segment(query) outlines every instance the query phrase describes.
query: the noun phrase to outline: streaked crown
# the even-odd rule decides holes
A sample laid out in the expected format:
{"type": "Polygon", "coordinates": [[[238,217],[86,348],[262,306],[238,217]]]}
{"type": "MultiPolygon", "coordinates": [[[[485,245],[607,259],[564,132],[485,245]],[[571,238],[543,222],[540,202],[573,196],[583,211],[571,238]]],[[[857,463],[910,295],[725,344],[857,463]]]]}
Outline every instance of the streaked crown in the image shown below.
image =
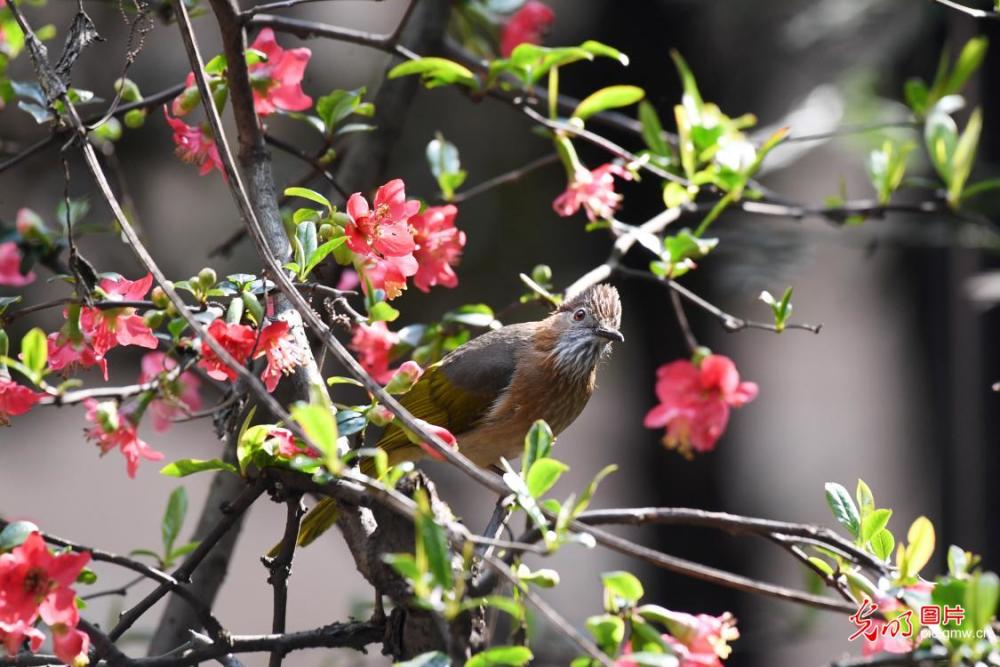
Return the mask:
{"type": "Polygon", "coordinates": [[[603,355],[609,351],[611,341],[623,342],[624,338],[619,330],[621,322],[621,303],[617,289],[610,285],[600,284],[591,287],[561,305],[549,318],[552,330],[558,336],[551,352],[552,362],[559,371],[580,379],[588,378],[603,355]]]}

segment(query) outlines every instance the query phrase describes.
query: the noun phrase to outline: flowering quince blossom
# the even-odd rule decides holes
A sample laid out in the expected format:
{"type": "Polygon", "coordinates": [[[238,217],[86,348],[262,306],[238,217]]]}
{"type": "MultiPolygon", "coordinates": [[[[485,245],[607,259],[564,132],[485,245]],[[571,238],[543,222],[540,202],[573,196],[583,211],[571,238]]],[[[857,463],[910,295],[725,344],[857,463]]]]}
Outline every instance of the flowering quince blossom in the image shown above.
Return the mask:
{"type": "MultiPolygon", "coordinates": [[[[88,335],[95,353],[102,358],[113,347],[133,345],[154,350],[158,344],[152,330],[132,307],[110,308],[82,307],[80,314],[80,327],[88,335]]],[[[152,275],[148,273],[145,277],[133,282],[122,277],[102,279],[98,285],[107,301],[140,301],[147,295],[152,283],[152,275]]]]}
{"type": "Polygon", "coordinates": [[[421,208],[417,200],[406,200],[404,182],[400,179],[395,179],[378,188],[371,208],[366,199],[359,193],[355,193],[348,199],[346,207],[349,219],[346,229],[347,245],[359,260],[365,276],[373,287],[385,290],[387,298],[392,299],[399,295],[406,286],[406,278],[417,273],[419,264],[413,254],[416,247],[408,222],[421,208]]]}
{"type": "Polygon", "coordinates": [[[90,637],[76,629],[80,617],[75,602],[76,595],[71,586],[90,559],[88,552],[51,555],[38,532],[32,532],[23,543],[8,553],[0,555],[0,634],[10,655],[14,655],[26,637],[33,651],[39,648],[44,636],[33,626],[39,617],[52,629],[54,646],[57,657],[69,665],[85,665],[90,637]]]}
{"type": "Polygon", "coordinates": [[[137,428],[130,416],[119,411],[117,404],[113,401],[99,402],[93,399],[87,399],[83,402],[87,410],[86,419],[93,425],[85,430],[86,437],[97,443],[103,455],[115,448],[119,449],[125,458],[129,477],[134,479],[141,458],[152,461],[163,460],[164,454],[153,449],[137,436],[137,428]]]}
{"type": "MultiPolygon", "coordinates": [[[[224,349],[241,364],[247,361],[255,346],[257,337],[255,332],[251,327],[235,323],[230,324],[221,319],[215,319],[207,329],[208,334],[224,349]]],[[[198,363],[207,373],[212,378],[220,381],[235,380],[237,376],[236,372],[223,362],[207,344],[202,343],[201,358],[198,363]]]]}
{"type": "Polygon", "coordinates": [[[400,394],[408,392],[413,387],[423,374],[423,370],[417,362],[409,360],[401,365],[393,374],[385,386],[386,391],[391,394],[400,394]]]}
{"type": "Polygon", "coordinates": [[[351,349],[358,354],[359,363],[372,378],[381,383],[389,382],[394,372],[389,369],[389,360],[392,349],[400,341],[397,333],[389,331],[385,322],[378,321],[370,325],[362,323],[355,330],[350,345],[351,349]]]}
{"type": "MultiPolygon", "coordinates": [[[[858,633],[863,640],[862,651],[863,656],[869,657],[878,653],[908,653],[915,648],[912,636],[903,635],[903,631],[917,627],[917,621],[911,611],[906,620],[900,619],[894,632],[890,631],[889,623],[894,618],[907,612],[907,607],[893,596],[876,594],[877,605],[866,599],[852,620],[860,616],[858,633]],[[875,617],[876,610],[886,616],[890,621],[875,617]]],[[[905,587],[906,591],[917,594],[929,604],[934,586],[933,582],[920,581],[905,587]]]]}
{"type": "Polygon", "coordinates": [[[501,55],[505,58],[509,56],[516,46],[523,43],[539,44],[542,40],[543,33],[547,31],[555,19],[555,13],[549,6],[537,0],[527,0],[509,19],[502,29],[500,40],[501,55]]]}
{"type": "Polygon", "coordinates": [[[607,163],[591,171],[582,168],[578,169],[565,191],[554,200],[553,207],[557,214],[563,217],[571,216],[583,207],[590,221],[602,220],[611,218],[620,205],[623,197],[614,191],[614,176],[630,181],[633,177],[626,169],[616,164],[607,163]]]}
{"type": "Polygon", "coordinates": [[[105,380],[108,380],[108,368],[106,359],[97,353],[92,345],[86,337],[79,341],[73,341],[65,331],[52,333],[47,336],[48,348],[48,366],[53,372],[64,371],[68,373],[78,368],[87,368],[96,366],[100,369],[105,380]]]}
{"type": "MultiPolygon", "coordinates": [[[[200,380],[193,372],[187,371],[170,381],[161,378],[158,388],[158,397],[151,402],[148,408],[153,417],[154,429],[159,432],[167,431],[175,418],[199,410],[202,404],[199,392],[200,380]]],[[[158,350],[144,355],[141,362],[140,383],[148,383],[176,368],[178,362],[158,350]]]]}
{"type": "Polygon", "coordinates": [[[313,448],[296,441],[295,437],[291,431],[282,427],[273,427],[268,433],[269,438],[273,440],[277,443],[276,455],[290,459],[299,455],[303,455],[312,458],[318,458],[322,457],[322,453],[313,448]]]}
{"type": "Polygon", "coordinates": [[[413,236],[416,247],[414,255],[419,267],[413,278],[414,285],[423,292],[428,292],[432,286],[437,285],[452,288],[458,285],[458,279],[453,267],[457,265],[466,241],[466,234],[454,226],[457,209],[453,204],[428,208],[410,218],[409,223],[413,231],[413,236]]]}
{"type": "Polygon", "coordinates": [[[282,375],[288,375],[294,372],[295,368],[299,367],[306,363],[304,350],[297,344],[291,334],[288,322],[281,320],[276,320],[262,329],[257,352],[253,355],[255,359],[266,355],[267,365],[261,376],[266,388],[270,392],[274,391],[282,375]]]}
{"type": "Polygon", "coordinates": [[[184,121],[171,116],[164,105],[164,115],[173,132],[173,140],[176,146],[175,151],[177,155],[182,161],[199,166],[199,174],[203,176],[209,173],[212,169],[216,169],[225,176],[225,172],[221,158],[213,138],[206,128],[187,125],[184,121]]]}
{"type": "Polygon", "coordinates": [[[22,274],[20,268],[22,257],[21,253],[16,243],[12,241],[0,243],[0,286],[4,286],[19,287],[27,285],[34,281],[36,277],[34,273],[29,271],[27,274],[22,274]]]}
{"type": "Polygon", "coordinates": [[[293,111],[302,111],[312,107],[312,99],[302,91],[301,83],[311,55],[311,50],[307,48],[284,49],[277,44],[273,30],[265,27],[258,35],[250,47],[264,53],[268,60],[249,65],[249,70],[256,113],[262,116],[273,114],[276,110],[293,111]]]}
{"type": "Polygon", "coordinates": [[[676,448],[684,456],[690,458],[693,451],[702,452],[711,451],[726,428],[731,407],[739,407],[754,399],[758,392],[757,384],[750,382],[740,382],[740,377],[733,361],[723,355],[706,355],[697,366],[689,360],[680,360],[663,365],[657,371],[656,393],[660,403],[647,413],[643,424],[648,428],[667,428],[663,443],[669,448],[676,448]]]}
{"type": "Polygon", "coordinates": [[[33,391],[29,388],[14,382],[8,378],[0,376],[0,426],[10,425],[9,417],[26,414],[45,394],[33,391]]]}
{"type": "MultiPolygon", "coordinates": [[[[728,612],[718,617],[705,614],[692,615],[687,613],[670,611],[669,633],[661,636],[678,660],[678,667],[723,667],[723,661],[731,654],[731,648],[727,643],[739,638],[739,632],[735,625],[735,619],[728,612]]],[[[628,657],[632,652],[631,642],[625,645],[624,656],[616,661],[616,667],[637,667],[637,664],[628,657]]]]}

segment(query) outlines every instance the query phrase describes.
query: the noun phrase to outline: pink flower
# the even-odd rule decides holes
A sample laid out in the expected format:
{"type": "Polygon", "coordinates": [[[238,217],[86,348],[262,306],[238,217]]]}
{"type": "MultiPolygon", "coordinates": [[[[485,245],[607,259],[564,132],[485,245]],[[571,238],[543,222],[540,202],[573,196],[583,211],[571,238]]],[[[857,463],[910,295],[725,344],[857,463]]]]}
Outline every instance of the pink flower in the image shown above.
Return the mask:
{"type": "MultiPolygon", "coordinates": [[[[433,435],[444,442],[450,449],[457,450],[457,439],[448,429],[432,424],[420,419],[416,419],[416,422],[433,435]]],[[[439,452],[436,448],[426,441],[422,441],[417,444],[432,458],[439,461],[446,461],[445,456],[439,452]]]]}
{"type": "Polygon", "coordinates": [[[693,451],[702,452],[711,451],[726,428],[731,407],[739,407],[754,399],[758,392],[757,384],[750,382],[741,382],[735,364],[727,357],[720,355],[707,355],[697,367],[686,359],[662,365],[657,371],[656,395],[661,403],[647,413],[643,424],[648,428],[667,428],[663,443],[669,448],[676,448],[684,456],[690,458],[693,451]]]}
{"type": "Polygon", "coordinates": [[[173,140],[176,146],[175,151],[177,155],[182,161],[199,166],[199,174],[203,176],[209,173],[213,168],[218,170],[225,178],[225,172],[221,158],[212,136],[204,127],[189,126],[180,119],[172,117],[165,106],[164,113],[167,121],[173,131],[173,140]]]}
{"type": "Polygon", "coordinates": [[[39,533],[33,531],[25,541],[10,552],[0,556],[0,632],[9,654],[15,654],[22,640],[28,638],[33,651],[38,649],[44,636],[32,625],[40,618],[53,629],[55,646],[60,659],[70,664],[89,646],[89,639],[76,637],[79,614],[75,602],[76,595],[71,586],[83,568],[90,560],[90,553],[69,552],[54,556],[48,550],[39,533]]]}
{"type": "Polygon", "coordinates": [[[65,332],[55,332],[48,335],[48,366],[54,372],[63,371],[69,373],[79,368],[88,368],[96,365],[101,371],[105,380],[108,380],[108,369],[107,362],[102,355],[98,354],[89,341],[85,339],[77,342],[72,341],[65,332]]]}
{"type": "MultiPolygon", "coordinates": [[[[246,363],[256,344],[256,333],[251,327],[239,324],[229,324],[220,319],[216,319],[208,326],[207,333],[241,364],[246,363]]],[[[209,346],[203,342],[201,351],[202,357],[198,365],[206,370],[207,374],[214,379],[222,381],[236,379],[238,374],[221,360],[209,346]]]]}
{"type": "Polygon", "coordinates": [[[143,384],[148,383],[162,376],[158,386],[158,397],[150,403],[149,409],[153,417],[153,424],[156,431],[163,432],[169,429],[174,419],[199,410],[202,404],[199,393],[200,379],[192,372],[186,371],[171,381],[166,380],[165,374],[177,367],[177,362],[172,358],[158,351],[145,354],[142,359],[139,382],[143,384]]]}
{"type": "Polygon", "coordinates": [[[197,105],[200,100],[200,93],[197,87],[195,76],[193,72],[189,72],[186,78],[184,91],[172,100],[171,107],[171,111],[174,117],[180,118],[193,110],[197,105]]]}
{"type": "Polygon", "coordinates": [[[335,288],[342,291],[349,291],[354,290],[360,285],[360,280],[357,272],[346,267],[342,272],[335,288]]]}
{"type": "Polygon", "coordinates": [[[555,19],[555,13],[551,8],[537,0],[528,0],[518,11],[514,13],[502,28],[500,40],[501,53],[502,57],[508,57],[517,45],[524,43],[539,44],[542,40],[543,33],[547,31],[555,19]]]}
{"type": "Polygon", "coordinates": [[[390,299],[398,296],[405,287],[406,278],[417,273],[419,266],[413,255],[416,246],[408,224],[409,219],[419,211],[420,203],[414,200],[406,200],[404,182],[400,179],[395,179],[381,186],[375,194],[373,210],[361,193],[355,193],[349,198],[346,206],[349,222],[346,228],[347,244],[357,257],[365,275],[375,288],[384,289],[390,299]]]}
{"type": "Polygon", "coordinates": [[[17,416],[25,414],[31,410],[45,394],[34,391],[7,378],[0,376],[0,425],[9,425],[11,416],[17,416]]]}
{"type": "Polygon", "coordinates": [[[53,632],[53,644],[56,656],[66,664],[75,667],[84,667],[89,664],[87,656],[90,644],[90,638],[86,633],[62,624],[50,626],[53,632]]]}
{"type": "MultiPolygon", "coordinates": [[[[132,345],[152,349],[156,349],[158,342],[151,329],[133,307],[111,308],[83,307],[80,312],[80,328],[88,337],[96,355],[102,357],[111,349],[117,346],[127,346],[132,345]]],[[[152,282],[152,275],[148,274],[137,281],[130,281],[121,277],[101,279],[99,286],[107,301],[142,301],[149,290],[152,282]]]]}
{"type": "Polygon", "coordinates": [[[306,361],[304,350],[297,344],[290,332],[288,321],[276,320],[266,326],[261,332],[259,344],[253,358],[267,357],[267,365],[261,377],[268,391],[273,392],[282,376],[289,375],[294,372],[295,368],[302,366],[306,361]]]}
{"type": "Polygon", "coordinates": [[[32,271],[22,275],[20,268],[22,259],[21,253],[16,243],[12,241],[0,243],[0,286],[22,287],[34,281],[36,277],[32,271]]]}
{"type": "Polygon", "coordinates": [[[136,426],[129,415],[121,412],[114,401],[99,402],[93,399],[87,399],[83,402],[87,410],[86,419],[94,425],[85,429],[85,436],[98,444],[102,455],[117,447],[126,459],[128,477],[134,478],[141,458],[154,461],[164,459],[163,453],[155,450],[138,437],[136,426]]]}
{"type": "Polygon", "coordinates": [[[457,265],[466,241],[465,233],[457,229],[454,222],[458,209],[453,205],[436,207],[431,207],[411,217],[409,223],[413,230],[416,247],[414,255],[419,265],[418,271],[413,278],[414,285],[422,291],[427,292],[432,286],[440,284],[445,287],[453,288],[459,283],[453,267],[457,265]]]}
{"type": "Polygon", "coordinates": [[[417,362],[409,360],[401,365],[394,373],[384,387],[389,394],[402,394],[408,392],[417,382],[423,374],[423,370],[417,362]]]}
{"type": "Polygon", "coordinates": [[[277,443],[277,455],[286,458],[291,459],[299,455],[303,455],[312,458],[318,458],[322,457],[322,453],[297,441],[291,431],[285,428],[279,427],[273,427],[267,435],[277,443]]]}
{"type": "Polygon", "coordinates": [[[732,649],[727,643],[738,638],[739,633],[735,625],[735,619],[728,612],[718,617],[705,614],[694,615],[678,612],[671,612],[672,620],[669,624],[670,633],[663,637],[680,661],[679,667],[722,667],[722,661],[730,655],[732,649]]]}
{"type": "Polygon", "coordinates": [[[621,204],[622,196],[614,191],[614,176],[631,181],[632,175],[621,166],[609,162],[591,171],[579,169],[565,191],[553,201],[553,208],[560,216],[569,217],[583,207],[590,221],[610,219],[621,204]]]}
{"type": "Polygon", "coordinates": [[[279,109],[286,111],[302,111],[312,106],[312,99],[302,91],[301,83],[312,52],[307,48],[283,49],[277,43],[272,29],[264,28],[250,47],[263,52],[268,60],[251,65],[249,69],[253,91],[255,111],[261,116],[268,115],[279,109]]]}
{"type": "Polygon", "coordinates": [[[359,362],[372,378],[381,383],[386,383],[391,379],[393,372],[389,369],[390,355],[394,346],[400,341],[397,334],[388,330],[387,325],[383,322],[376,322],[371,325],[361,324],[355,329],[350,346],[353,351],[358,354],[359,362]]]}

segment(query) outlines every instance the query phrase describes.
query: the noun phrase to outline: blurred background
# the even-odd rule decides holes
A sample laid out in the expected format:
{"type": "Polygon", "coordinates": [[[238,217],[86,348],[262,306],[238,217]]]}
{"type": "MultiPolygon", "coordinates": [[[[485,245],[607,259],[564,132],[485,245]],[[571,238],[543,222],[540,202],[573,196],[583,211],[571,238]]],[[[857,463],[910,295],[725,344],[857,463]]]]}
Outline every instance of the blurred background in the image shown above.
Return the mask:
{"type": "MultiPolygon", "coordinates": [[[[602,466],[615,461],[621,469],[603,483],[593,506],[684,506],[834,526],[822,492],[824,482],[869,482],[878,504],[896,510],[889,527],[899,536],[919,514],[934,520],[939,548],[928,572],[940,572],[948,543],[983,554],[987,569],[1000,567],[1000,529],[992,511],[1000,417],[990,385],[1000,377],[996,341],[1000,320],[990,303],[969,299],[968,281],[996,264],[995,256],[964,246],[954,219],[897,215],[844,229],[823,221],[764,218],[727,213],[714,226],[722,244],[684,283],[735,315],[766,321],[771,314],[756,296],[794,286],[795,320],[824,324],[819,336],[802,331],[725,333],[713,318],[688,308],[699,341],[734,359],[744,377],[761,385],[758,400],[736,412],[717,450],[689,462],[661,447],[661,434],[641,428],[652,404],[655,367],[687,354],[666,293],[653,284],[621,281],[626,339],[601,371],[599,389],[582,417],[560,437],[555,454],[572,466],[555,491],[560,497],[580,489],[602,466]]],[[[981,30],[992,37],[998,26],[913,0],[666,1],[550,0],[557,17],[547,45],[570,45],[592,38],[619,47],[632,58],[627,69],[609,60],[563,68],[563,91],[578,98],[613,82],[640,85],[668,126],[681,89],[667,52],[676,47],[689,62],[704,96],[732,116],[753,111],[765,127],[791,122],[792,137],[901,117],[902,82],[911,75],[931,79],[941,49],[954,49],[981,30]]],[[[130,481],[116,452],[103,459],[82,437],[83,408],[37,410],[0,432],[0,515],[29,519],[57,535],[121,553],[160,544],[160,515],[177,480],[161,477],[149,463],[130,481]]],[[[404,323],[429,322],[461,304],[485,302],[500,310],[524,291],[517,275],[547,262],[560,288],[605,259],[610,246],[605,232],[585,233],[583,217],[557,218],[550,204],[565,186],[562,168],[553,165],[460,205],[458,224],[469,235],[456,290],[411,291],[398,301],[404,323]]],[[[568,547],[553,560],[563,582],[544,596],[577,624],[601,609],[599,574],[625,568],[643,577],[647,601],[692,613],[735,613],[742,635],[728,664],[739,666],[818,666],[861,650],[846,639],[855,628],[843,617],[755,597],[650,569],[609,552],[568,547]]],[[[260,271],[260,262],[247,242],[222,259],[206,256],[240,224],[230,196],[215,172],[204,178],[174,157],[170,131],[156,109],[141,130],[127,131],[110,160],[121,190],[133,201],[137,224],[163,270],[180,280],[211,264],[221,274],[260,271]]],[[[427,143],[439,131],[458,147],[472,186],[550,152],[522,115],[490,99],[475,103],[451,89],[418,92],[382,180],[403,177],[409,194],[431,200],[437,192],[423,155],[427,143]]],[[[885,135],[870,133],[781,146],[763,183],[793,200],[817,205],[844,186],[851,197],[872,197],[862,159],[885,135]]],[[[367,612],[371,594],[335,530],[297,556],[290,585],[289,629],[298,630],[367,612]]],[[[269,631],[271,593],[259,557],[282,534],[284,507],[261,501],[249,514],[216,610],[225,627],[243,634],[269,631]]],[[[651,527],[622,533],[665,552],[783,584],[806,586],[803,568],[767,543],[701,529],[651,527]]],[[[304,90],[315,98],[336,88],[377,87],[389,62],[380,51],[314,39],[304,90]]],[[[54,147],[0,175],[0,220],[10,225],[19,207],[32,207],[51,223],[64,183],[54,147]]],[[[73,83],[110,100],[128,34],[116,1],[84,2],[106,41],[84,52],[73,83]]],[[[181,81],[189,69],[175,26],[158,24],[129,74],[147,95],[181,81]]],[[[316,2],[288,14],[375,32],[391,31],[405,8],[401,0],[316,2]]],[[[143,436],[169,458],[214,458],[222,447],[204,420],[143,436]]],[[[443,495],[474,530],[484,526],[496,500],[439,465],[427,465],[443,495]]],[[[141,269],[113,232],[84,237],[80,246],[98,268],[136,277],[141,269]]],[[[971,83],[970,106],[983,104],[986,121],[976,176],[992,176],[1000,149],[995,91],[971,83]]],[[[657,184],[651,178],[625,186],[621,220],[641,223],[662,209],[657,184]]],[[[12,106],[0,112],[0,141],[10,154],[45,135],[28,115],[12,106]]],[[[387,664],[382,656],[308,650],[287,656],[289,666],[387,664]]],[[[567,664],[567,647],[539,621],[534,644],[539,664],[567,664]]],[[[310,150],[317,136],[301,123],[272,116],[268,129],[293,144],[310,150]]],[[[84,613],[105,625],[146,590],[137,586],[127,598],[100,597],[84,613]]],[[[77,3],[51,0],[45,9],[26,8],[34,25],[52,22],[63,32],[77,3]]],[[[111,382],[135,382],[139,355],[122,348],[112,354],[111,382]]],[[[191,503],[186,531],[193,529],[211,478],[200,474],[184,480],[191,503]]],[[[41,278],[26,291],[26,303],[65,295],[68,288],[41,278]]],[[[158,616],[152,612],[133,630],[127,650],[140,653],[158,616]]],[[[303,166],[278,153],[274,157],[279,186],[298,176],[303,166]]],[[[201,19],[197,26],[205,55],[219,52],[213,19],[201,19]]],[[[72,195],[85,196],[93,188],[81,164],[73,161],[72,195]]],[[[991,49],[978,80],[989,81],[1000,74],[1000,48],[991,49]]],[[[101,567],[97,591],[127,581],[128,573],[101,567]]],[[[108,230],[111,214],[97,201],[86,222],[108,230]]],[[[52,331],[61,323],[54,311],[29,323],[52,331]]],[[[608,157],[581,145],[582,160],[595,167],[608,157]]],[[[32,77],[26,57],[12,65],[13,79],[32,77]]],[[[634,137],[610,132],[609,138],[639,150],[634,137]]],[[[511,319],[536,319],[544,312],[525,307],[511,319]]],[[[990,215],[998,200],[987,195],[977,203],[990,215]]],[[[278,35],[282,46],[304,45],[294,37],[278,35]]]]}

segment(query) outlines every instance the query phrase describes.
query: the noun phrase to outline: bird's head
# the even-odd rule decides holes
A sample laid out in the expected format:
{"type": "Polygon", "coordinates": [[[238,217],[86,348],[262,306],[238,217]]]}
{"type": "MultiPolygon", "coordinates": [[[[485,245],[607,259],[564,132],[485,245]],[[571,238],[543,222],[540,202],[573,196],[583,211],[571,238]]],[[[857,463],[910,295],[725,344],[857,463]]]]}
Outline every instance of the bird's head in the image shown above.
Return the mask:
{"type": "Polygon", "coordinates": [[[621,304],[618,292],[612,285],[599,284],[589,288],[561,305],[549,318],[552,332],[556,334],[551,354],[557,368],[575,375],[588,376],[602,356],[609,351],[613,341],[624,342],[624,338],[619,330],[621,322],[621,304]]]}

